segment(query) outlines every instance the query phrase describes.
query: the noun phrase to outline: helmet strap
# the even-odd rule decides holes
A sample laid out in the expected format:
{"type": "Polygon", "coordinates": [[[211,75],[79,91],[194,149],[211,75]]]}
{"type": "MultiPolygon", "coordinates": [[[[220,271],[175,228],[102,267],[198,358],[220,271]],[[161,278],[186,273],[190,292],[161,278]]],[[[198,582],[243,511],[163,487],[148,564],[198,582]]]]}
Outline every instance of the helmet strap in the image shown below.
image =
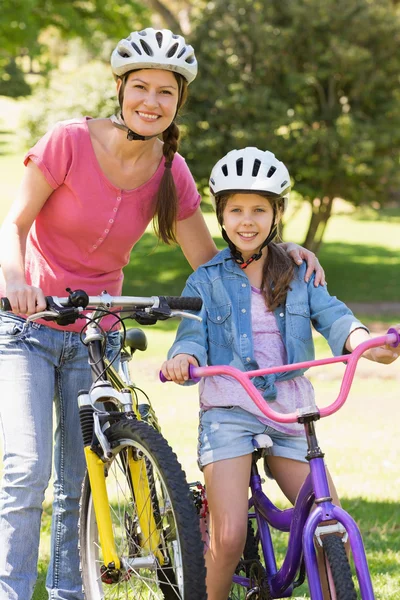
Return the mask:
{"type": "Polygon", "coordinates": [[[157,134],[150,136],[143,136],[135,132],[126,126],[123,117],[121,112],[119,115],[113,115],[109,118],[114,126],[126,132],[127,132],[127,140],[132,141],[144,141],[152,139],[157,137],[161,134],[157,134]]]}

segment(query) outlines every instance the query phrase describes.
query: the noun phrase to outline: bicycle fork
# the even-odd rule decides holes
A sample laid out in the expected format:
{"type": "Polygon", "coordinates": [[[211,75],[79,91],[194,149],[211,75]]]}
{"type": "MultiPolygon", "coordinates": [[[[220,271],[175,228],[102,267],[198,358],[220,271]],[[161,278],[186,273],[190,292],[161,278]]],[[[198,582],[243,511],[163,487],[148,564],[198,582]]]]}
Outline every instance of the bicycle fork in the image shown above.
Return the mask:
{"type": "Polygon", "coordinates": [[[303,533],[303,548],[311,597],[317,600],[322,600],[322,592],[318,570],[314,540],[316,532],[320,533],[324,529],[317,526],[321,523],[333,520],[339,522],[338,531],[341,531],[341,525],[348,535],[361,594],[362,600],[374,600],[375,598],[363,543],[359,528],[352,517],[340,507],[333,504],[330,495],[324,462],[322,457],[315,457],[310,460],[311,476],[314,484],[316,509],[310,514],[306,522],[303,533]]]}
{"type": "Polygon", "coordinates": [[[94,409],[94,403],[99,400],[115,399],[118,403],[123,405],[126,412],[130,411],[132,407],[132,398],[129,390],[116,391],[110,384],[101,384],[93,387],[90,392],[82,391],[78,397],[81,424],[84,446],[84,450],[94,510],[104,565],[102,570],[107,573],[107,582],[111,583],[108,578],[118,581],[121,573],[121,568],[128,572],[144,566],[150,567],[150,562],[156,560],[161,567],[166,560],[161,550],[161,542],[159,530],[155,522],[151,500],[151,492],[144,457],[134,455],[131,448],[127,449],[125,470],[134,503],[141,533],[140,543],[144,556],[122,565],[117,551],[115,542],[109,501],[106,483],[107,467],[111,462],[113,455],[110,445],[100,426],[99,414],[105,414],[94,409]],[[100,445],[102,451],[98,454],[93,448],[93,442],[94,438],[100,445]]]}

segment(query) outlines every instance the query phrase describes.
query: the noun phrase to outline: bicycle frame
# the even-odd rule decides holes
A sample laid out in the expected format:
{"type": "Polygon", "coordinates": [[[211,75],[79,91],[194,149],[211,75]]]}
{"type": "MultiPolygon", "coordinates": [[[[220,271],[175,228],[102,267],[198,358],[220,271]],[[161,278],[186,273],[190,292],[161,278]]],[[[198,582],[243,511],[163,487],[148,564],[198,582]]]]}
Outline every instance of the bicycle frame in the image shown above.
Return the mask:
{"type": "MultiPolygon", "coordinates": [[[[125,370],[125,381],[102,355],[101,350],[101,341],[103,336],[97,324],[90,324],[85,339],[92,368],[94,383],[90,391],[79,395],[78,401],[80,410],[90,406],[100,415],[105,413],[95,408],[95,402],[112,399],[117,405],[122,406],[125,413],[134,413],[134,418],[141,419],[136,396],[130,380],[128,370],[125,370]]],[[[103,456],[99,456],[91,447],[93,433],[84,436],[84,450],[93,501],[94,509],[104,563],[108,570],[119,570],[121,566],[114,539],[109,501],[105,478],[105,471],[108,461],[111,457],[110,449],[100,427],[96,427],[96,417],[92,413],[88,416],[91,420],[95,419],[95,431],[103,450],[103,456]]],[[[142,547],[155,556],[162,567],[165,558],[160,550],[160,537],[154,518],[150,501],[150,489],[143,457],[135,457],[128,450],[127,461],[127,466],[132,487],[136,491],[135,499],[140,527],[143,534],[142,547]]]]}
{"type": "MultiPolygon", "coordinates": [[[[293,508],[282,510],[278,509],[263,492],[256,462],[253,462],[250,480],[251,496],[249,503],[249,517],[256,519],[271,595],[275,598],[292,597],[293,586],[303,555],[305,563],[310,593],[313,600],[323,600],[314,541],[317,528],[320,523],[334,520],[343,525],[348,535],[358,581],[363,600],[375,600],[364,547],[359,529],[353,518],[340,507],[332,503],[323,455],[318,445],[313,422],[322,417],[328,416],[339,410],[346,400],[353,380],[358,360],[367,349],[388,344],[396,347],[400,342],[400,334],[394,329],[390,329],[386,335],[369,340],[357,347],[352,353],[347,355],[246,372],[227,366],[190,367],[190,378],[196,380],[206,376],[228,375],[236,379],[244,388],[255,403],[267,417],[278,422],[287,423],[300,422],[304,423],[308,446],[307,458],[310,464],[310,472],[300,490],[293,508]],[[283,414],[273,411],[249,379],[261,375],[308,368],[338,362],[347,363],[338,397],[330,406],[320,409],[307,407],[297,413],[283,414]],[[277,568],[269,526],[281,531],[290,532],[286,555],[280,569],[277,568]],[[317,507],[311,512],[314,503],[317,507]]],[[[248,588],[251,584],[249,578],[234,575],[233,582],[248,588]]]]}

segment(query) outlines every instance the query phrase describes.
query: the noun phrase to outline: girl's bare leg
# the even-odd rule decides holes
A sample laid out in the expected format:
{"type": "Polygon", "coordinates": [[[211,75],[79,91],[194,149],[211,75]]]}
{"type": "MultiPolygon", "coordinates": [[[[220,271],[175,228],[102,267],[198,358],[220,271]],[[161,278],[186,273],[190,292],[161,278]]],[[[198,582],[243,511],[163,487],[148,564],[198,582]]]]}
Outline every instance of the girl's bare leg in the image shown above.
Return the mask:
{"type": "Polygon", "coordinates": [[[247,532],[248,495],[252,455],[249,454],[238,458],[223,460],[207,465],[204,469],[204,474],[210,513],[210,547],[206,555],[207,579],[207,588],[208,600],[227,600],[231,585],[233,575],[244,548],[247,532]]]}

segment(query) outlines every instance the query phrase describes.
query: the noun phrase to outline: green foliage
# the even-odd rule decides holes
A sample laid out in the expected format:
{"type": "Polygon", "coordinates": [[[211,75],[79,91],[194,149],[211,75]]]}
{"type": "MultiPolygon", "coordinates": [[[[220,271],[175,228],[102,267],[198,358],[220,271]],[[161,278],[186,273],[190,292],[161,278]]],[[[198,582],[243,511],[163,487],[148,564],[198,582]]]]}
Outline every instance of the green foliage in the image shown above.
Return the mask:
{"type": "Polygon", "coordinates": [[[0,95],[7,96],[15,98],[27,96],[31,93],[31,87],[25,80],[23,72],[16,63],[15,59],[11,58],[5,66],[3,72],[0,71],[0,95]]]}
{"type": "Polygon", "coordinates": [[[47,87],[38,87],[32,98],[32,109],[23,117],[21,130],[27,137],[27,143],[31,145],[37,141],[48,129],[58,121],[86,115],[94,117],[107,117],[114,113],[117,107],[117,102],[114,82],[109,66],[99,62],[90,62],[76,71],[70,72],[52,71],[47,87]]]}
{"type": "Polygon", "coordinates": [[[269,2],[246,0],[216,0],[209,4],[196,28],[193,42],[200,65],[199,78],[190,86],[191,96],[186,122],[187,135],[183,147],[197,180],[205,185],[213,163],[231,149],[251,145],[271,149],[288,164],[297,191],[308,199],[339,196],[356,203],[372,200],[386,201],[389,189],[396,189],[400,183],[399,166],[400,119],[399,56],[400,27],[398,14],[389,0],[374,2],[367,0],[277,0],[269,2]]]}
{"type": "Polygon", "coordinates": [[[148,21],[148,12],[143,3],[132,0],[125,2],[119,2],[115,0],[70,0],[47,0],[44,4],[43,0],[2,0],[1,6],[0,35],[2,42],[2,51],[14,56],[27,49],[31,55],[40,52],[39,34],[51,26],[55,27],[67,38],[78,36],[92,44],[92,35],[99,31],[111,37],[119,38],[132,27],[139,27],[148,21]]]}
{"type": "MultiPolygon", "coordinates": [[[[62,38],[69,39],[79,36],[94,54],[101,53],[105,39],[110,38],[117,42],[121,37],[126,35],[133,29],[149,24],[149,11],[141,2],[133,0],[122,2],[115,0],[68,0],[46,0],[45,4],[42,0],[2,0],[1,5],[0,34],[1,43],[0,56],[0,80],[5,68],[12,57],[29,56],[30,59],[46,54],[47,50],[45,37],[44,33],[53,28],[59,33],[62,38]]],[[[52,56],[46,58],[52,63],[52,56]]]]}

